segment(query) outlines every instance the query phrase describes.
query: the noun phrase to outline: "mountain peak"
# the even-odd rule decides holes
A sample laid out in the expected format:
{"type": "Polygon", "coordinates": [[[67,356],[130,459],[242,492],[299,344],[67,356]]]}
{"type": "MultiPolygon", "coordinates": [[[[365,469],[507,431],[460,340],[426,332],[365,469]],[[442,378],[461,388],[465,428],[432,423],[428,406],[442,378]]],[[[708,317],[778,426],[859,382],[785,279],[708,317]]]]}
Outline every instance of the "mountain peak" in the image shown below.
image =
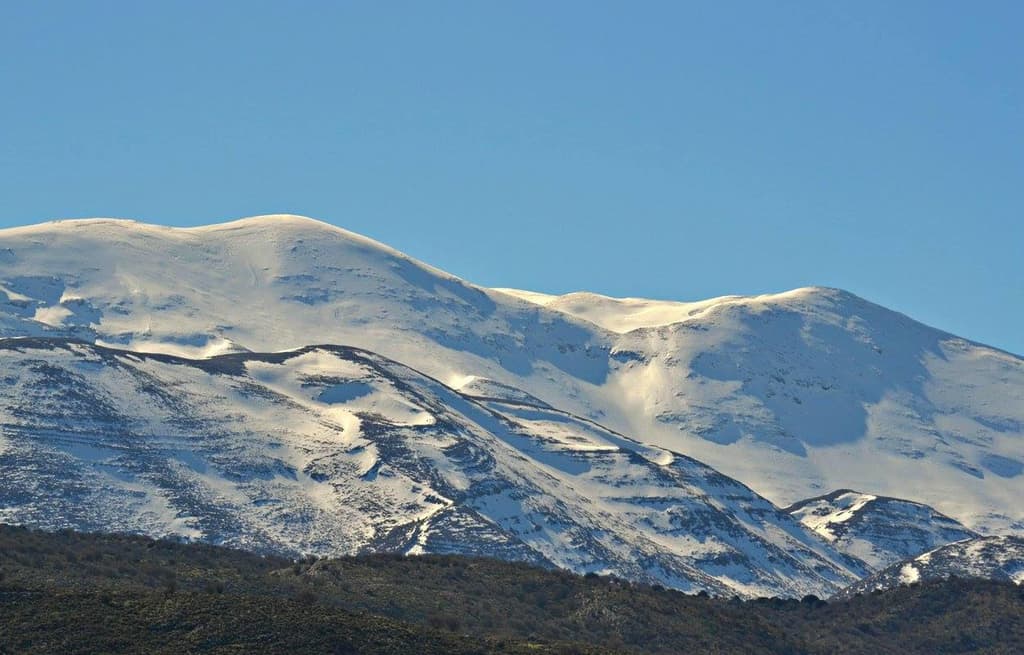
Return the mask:
{"type": "Polygon", "coordinates": [[[113,233],[120,237],[140,236],[161,236],[202,237],[210,235],[265,233],[272,233],[297,239],[315,235],[327,238],[342,239],[386,252],[392,255],[408,258],[408,256],[385,244],[371,238],[314,218],[291,214],[266,214],[198,226],[171,226],[149,223],[133,219],[100,217],[90,218],[60,219],[31,225],[0,229],[0,238],[16,238],[22,236],[67,236],[73,238],[84,238],[92,234],[109,236],[113,233]]]}

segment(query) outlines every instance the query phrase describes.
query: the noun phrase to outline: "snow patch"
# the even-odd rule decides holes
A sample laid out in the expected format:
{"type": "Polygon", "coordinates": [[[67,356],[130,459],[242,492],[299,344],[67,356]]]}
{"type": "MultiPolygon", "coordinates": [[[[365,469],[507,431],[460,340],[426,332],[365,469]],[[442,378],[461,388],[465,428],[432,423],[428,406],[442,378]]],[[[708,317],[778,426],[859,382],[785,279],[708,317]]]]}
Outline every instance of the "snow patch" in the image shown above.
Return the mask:
{"type": "Polygon", "coordinates": [[[912,563],[908,563],[901,568],[899,578],[900,583],[905,584],[911,584],[919,581],[921,576],[919,571],[912,563]]]}
{"type": "Polygon", "coordinates": [[[72,315],[72,311],[66,307],[59,305],[52,306],[38,307],[34,313],[33,320],[48,325],[56,327],[63,325],[65,319],[72,315]]]}

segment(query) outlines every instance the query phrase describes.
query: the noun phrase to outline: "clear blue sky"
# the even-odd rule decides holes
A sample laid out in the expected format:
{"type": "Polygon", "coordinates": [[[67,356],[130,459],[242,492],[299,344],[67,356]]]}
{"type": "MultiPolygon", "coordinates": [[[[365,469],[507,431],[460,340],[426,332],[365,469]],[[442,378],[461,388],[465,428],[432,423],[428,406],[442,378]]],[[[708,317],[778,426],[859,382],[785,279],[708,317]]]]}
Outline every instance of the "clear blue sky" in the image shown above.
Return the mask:
{"type": "Polygon", "coordinates": [[[813,284],[843,287],[941,328],[1018,353],[1024,346],[1024,2],[779,2],[248,2],[5,2],[0,9],[0,225],[15,225],[62,217],[117,216],[175,225],[201,224],[261,213],[288,212],[310,215],[364,233],[477,283],[556,292],[587,289],[609,294],[691,299],[730,293],[760,293],[813,284]]]}

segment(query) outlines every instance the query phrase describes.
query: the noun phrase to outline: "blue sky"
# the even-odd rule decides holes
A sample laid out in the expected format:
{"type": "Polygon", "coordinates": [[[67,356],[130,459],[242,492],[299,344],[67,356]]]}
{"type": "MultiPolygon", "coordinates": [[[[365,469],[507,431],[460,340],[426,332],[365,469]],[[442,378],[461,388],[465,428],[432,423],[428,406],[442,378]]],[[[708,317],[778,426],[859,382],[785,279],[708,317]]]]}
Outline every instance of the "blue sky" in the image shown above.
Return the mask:
{"type": "Polygon", "coordinates": [[[288,212],[310,215],[364,233],[479,284],[559,292],[575,290],[688,300],[732,293],[761,293],[814,284],[842,287],[941,328],[1018,353],[1024,353],[1024,6],[1018,2],[442,2],[9,2],[0,6],[0,225],[18,225],[61,217],[112,216],[190,226],[261,213],[288,212]]]}

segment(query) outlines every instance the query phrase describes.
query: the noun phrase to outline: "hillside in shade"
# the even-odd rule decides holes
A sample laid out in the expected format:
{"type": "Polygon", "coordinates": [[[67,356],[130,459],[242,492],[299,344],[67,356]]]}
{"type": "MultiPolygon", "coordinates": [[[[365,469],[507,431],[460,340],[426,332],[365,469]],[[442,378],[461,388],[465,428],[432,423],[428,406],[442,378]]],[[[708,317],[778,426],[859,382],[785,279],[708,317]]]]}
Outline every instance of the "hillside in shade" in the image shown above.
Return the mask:
{"type": "Polygon", "coordinates": [[[947,544],[892,565],[842,590],[837,596],[841,598],[914,584],[946,580],[951,578],[980,579],[1008,582],[1019,585],[1024,581],[1024,538],[1013,536],[990,536],[970,538],[947,544]]]}

